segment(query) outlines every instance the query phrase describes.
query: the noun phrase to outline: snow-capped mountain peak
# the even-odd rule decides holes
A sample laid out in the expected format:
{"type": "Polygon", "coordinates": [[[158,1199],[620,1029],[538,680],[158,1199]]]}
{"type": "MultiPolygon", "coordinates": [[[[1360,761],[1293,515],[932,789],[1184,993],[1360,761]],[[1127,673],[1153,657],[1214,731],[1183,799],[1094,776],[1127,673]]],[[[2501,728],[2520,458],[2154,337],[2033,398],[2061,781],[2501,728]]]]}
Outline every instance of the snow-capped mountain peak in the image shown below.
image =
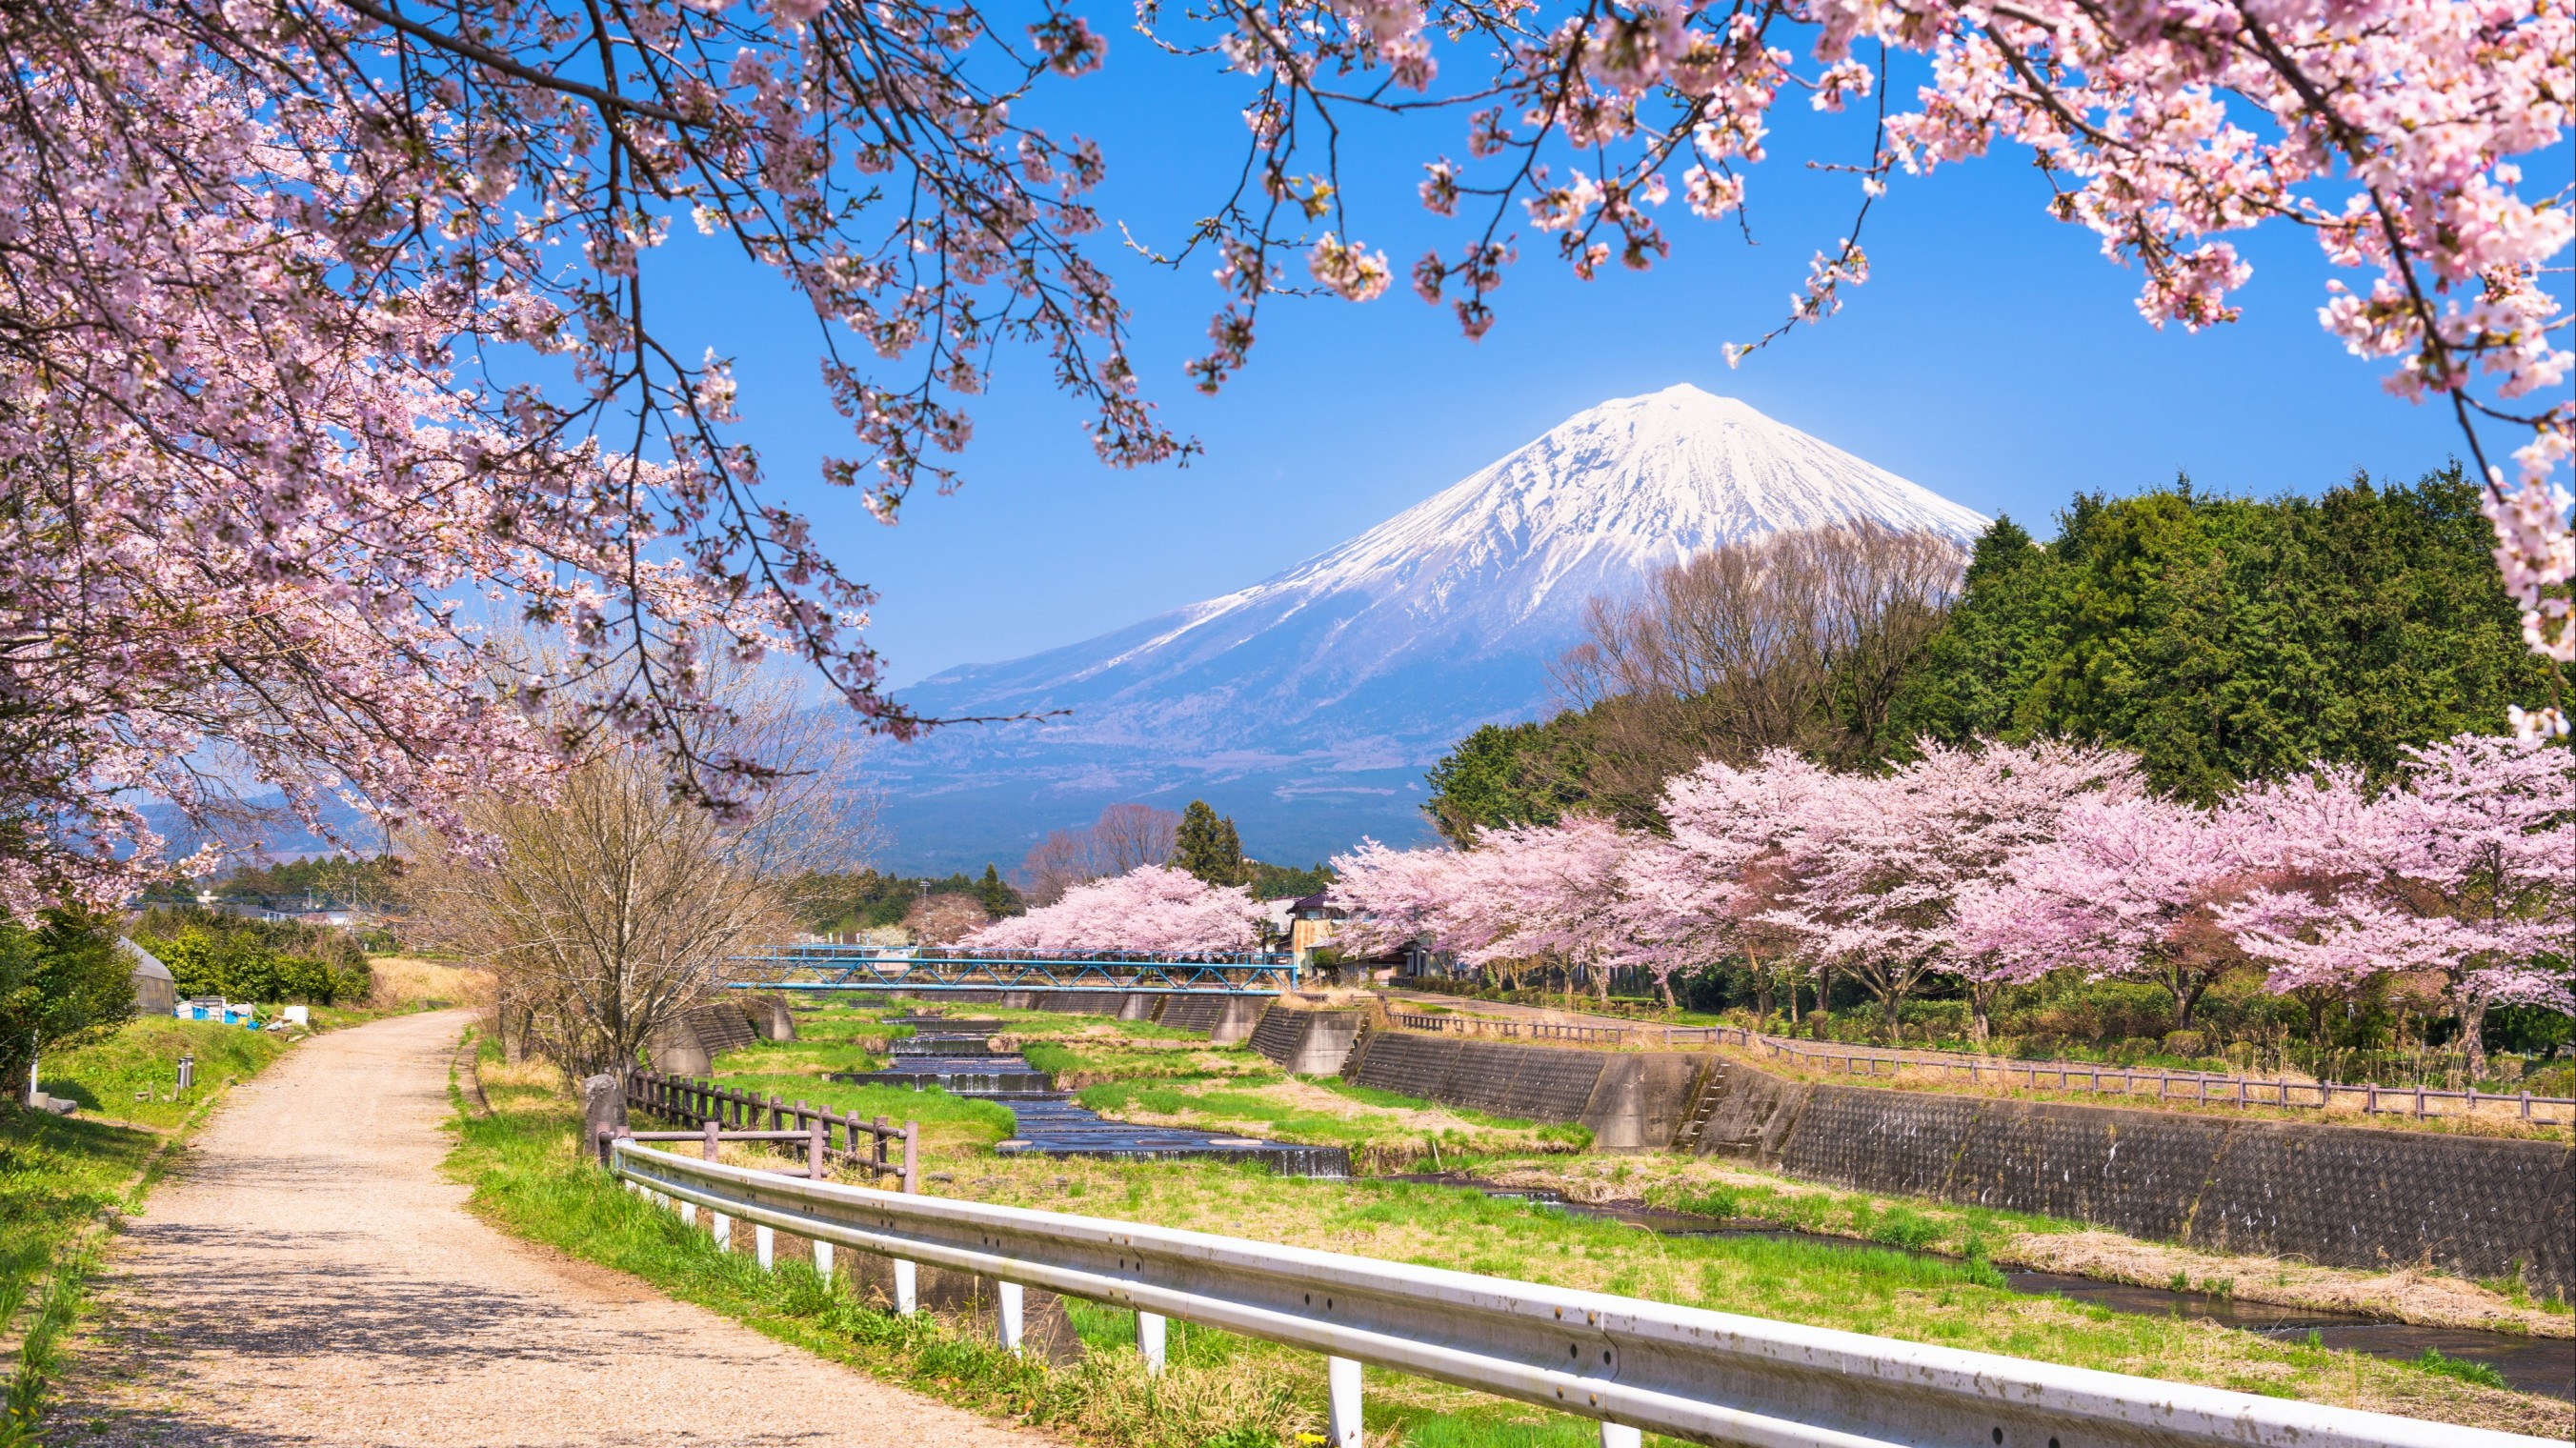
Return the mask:
{"type": "MultiPolygon", "coordinates": [[[[905,798],[964,786],[1015,791],[1034,830],[1082,813],[1072,796],[1143,797],[1162,786],[1184,800],[1223,776],[1289,803],[1354,787],[1353,772],[1416,772],[1478,723],[1535,715],[1547,701],[1546,664],[1579,637],[1587,598],[1630,590],[1653,568],[1746,536],[1862,519],[1971,541],[1986,518],[1735,401],[1682,385],[1593,407],[1382,524],[1263,582],[1097,638],[1016,661],[949,670],[906,692],[905,703],[933,716],[1073,709],[1065,723],[941,737],[891,760],[897,830],[919,836],[905,798]]],[[[905,857],[949,858],[928,839],[912,839],[905,857]]],[[[1372,782],[1364,792],[1385,797],[1401,791],[1372,782]]]]}

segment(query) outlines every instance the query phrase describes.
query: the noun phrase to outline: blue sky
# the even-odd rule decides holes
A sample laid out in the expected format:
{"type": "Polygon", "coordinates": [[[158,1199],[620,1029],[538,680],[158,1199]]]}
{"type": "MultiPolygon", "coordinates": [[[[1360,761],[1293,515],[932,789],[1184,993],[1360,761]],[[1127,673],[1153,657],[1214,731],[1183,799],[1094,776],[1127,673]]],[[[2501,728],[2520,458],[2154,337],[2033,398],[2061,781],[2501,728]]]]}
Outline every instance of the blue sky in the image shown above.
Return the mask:
{"type": "MultiPolygon", "coordinates": [[[[2323,489],[2361,470],[2409,480],[2457,450],[2448,412],[2399,402],[2381,391],[2381,367],[2351,358],[2315,322],[2327,269],[2309,237],[2284,229],[2237,238],[2256,268],[2241,323],[2196,335],[2150,329],[2133,310],[2137,275],[2102,259],[2092,233],[2044,217],[2045,183],[2017,157],[1897,181],[1868,221],[1873,278],[1826,324],[1801,329],[1730,373],[1718,349],[1776,324],[1814,253],[1846,233],[1857,181],[1800,169],[1806,158],[1848,162],[1866,151],[1862,118],[1814,118],[1787,101],[1769,162],[1749,172],[1755,245],[1667,206],[1674,256],[1653,271],[1577,282],[1524,225],[1521,261],[1497,296],[1501,322],[1478,344],[1400,286],[1370,305],[1273,299],[1250,368],[1213,399],[1194,394],[1182,376],[1217,298],[1202,260],[1176,273],[1117,258],[1147,391],[1207,452],[1188,466],[1117,472],[1094,461],[1073,406],[1049,392],[1043,356],[1007,353],[953,497],[917,496],[894,529],[875,524],[849,495],[815,483],[816,458],[849,447],[846,425],[824,402],[811,314],[773,278],[690,237],[655,261],[660,324],[693,355],[705,344],[736,358],[747,435],[762,447],[776,496],[808,513],[844,570],[883,591],[872,636],[898,686],[961,662],[1009,658],[1079,639],[1267,576],[1394,514],[1588,405],[1684,382],[1745,400],[1768,414],[1985,513],[2008,512],[2039,533],[2074,491],[2137,492],[2187,471],[2201,487],[2257,494],[2323,489]]],[[[1102,209],[1150,243],[1169,243],[1217,201],[1239,155],[1238,93],[1201,63],[1156,55],[1133,33],[1114,32],[1107,70],[1062,88],[1045,124],[1098,136],[1111,166],[1102,209]]],[[[1357,128],[1345,181],[1360,237],[1387,250],[1400,275],[1428,244],[1454,250],[1471,232],[1422,213],[1412,193],[1423,160],[1462,153],[1460,116],[1357,128]]]]}

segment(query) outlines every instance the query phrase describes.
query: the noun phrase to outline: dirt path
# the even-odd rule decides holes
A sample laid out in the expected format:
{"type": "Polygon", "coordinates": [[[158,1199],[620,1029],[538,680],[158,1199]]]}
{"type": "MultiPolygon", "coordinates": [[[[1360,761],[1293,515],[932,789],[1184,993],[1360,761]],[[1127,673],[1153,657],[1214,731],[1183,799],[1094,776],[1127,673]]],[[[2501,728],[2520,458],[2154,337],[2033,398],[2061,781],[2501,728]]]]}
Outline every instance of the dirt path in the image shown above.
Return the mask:
{"type": "Polygon", "coordinates": [[[315,1038],[234,1096],[120,1240],[100,1281],[101,1314],[68,1369],[48,1440],[59,1445],[546,1445],[853,1445],[858,1448],[1041,1448],[1048,1442],[821,1361],[623,1277],[508,1239],[465,1212],[466,1189],[444,1178],[447,1061],[465,1017],[456,1012],[400,1018],[315,1038]]]}

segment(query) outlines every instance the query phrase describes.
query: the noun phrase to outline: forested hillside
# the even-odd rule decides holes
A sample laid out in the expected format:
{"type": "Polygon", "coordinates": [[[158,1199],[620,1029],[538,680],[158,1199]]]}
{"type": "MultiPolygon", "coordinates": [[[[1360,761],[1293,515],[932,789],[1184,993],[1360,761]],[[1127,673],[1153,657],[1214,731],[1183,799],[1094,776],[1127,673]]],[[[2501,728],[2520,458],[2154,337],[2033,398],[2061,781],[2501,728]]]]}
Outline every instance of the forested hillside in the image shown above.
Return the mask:
{"type": "MultiPolygon", "coordinates": [[[[2543,699],[2548,687],[2497,579],[2474,487],[2456,466],[2401,487],[2359,477],[2316,498],[2246,499],[2200,494],[2188,483],[2119,500],[2080,494],[2060,516],[2058,538],[2042,546],[2007,518],[1979,538],[1944,616],[1928,631],[1892,625],[1846,631],[1882,647],[1859,668],[1834,651],[1860,647],[1825,637],[1795,657],[1753,657],[1688,691],[1597,693],[1542,724],[1484,727],[1431,770],[1429,812],[1451,840],[1493,825],[1549,822],[1578,807],[1645,825],[1656,781],[1687,755],[1743,762],[1777,744],[1847,767],[1905,758],[1914,739],[2053,738],[2135,750],[2155,788],[2205,802],[2236,781],[2278,777],[2316,760],[2351,763],[2383,776],[2407,745],[2504,727],[2506,704],[2543,699]],[[1797,712],[1753,733],[1712,734],[1699,721],[1747,715],[1746,700],[1797,699],[1797,712]],[[1791,668],[1823,680],[1820,687],[1784,691],[1778,675],[1791,668]],[[1851,680],[1894,677],[1883,700],[1856,693],[1851,680]]],[[[1749,638],[1776,621],[1747,616],[1728,623],[1749,638]]]]}

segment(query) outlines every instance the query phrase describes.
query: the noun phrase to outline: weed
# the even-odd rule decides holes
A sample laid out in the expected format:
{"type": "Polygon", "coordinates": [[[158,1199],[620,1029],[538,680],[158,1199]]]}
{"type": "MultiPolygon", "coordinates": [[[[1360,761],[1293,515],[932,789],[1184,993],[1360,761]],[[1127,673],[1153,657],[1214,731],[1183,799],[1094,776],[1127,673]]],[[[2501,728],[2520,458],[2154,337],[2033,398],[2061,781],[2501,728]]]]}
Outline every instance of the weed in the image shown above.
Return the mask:
{"type": "Polygon", "coordinates": [[[2421,1371],[2484,1387],[2506,1389],[2511,1385],[2490,1365],[2473,1361],[2446,1357],[2436,1348],[2428,1347],[2420,1358],[2410,1360],[2408,1365],[2421,1371]]]}

